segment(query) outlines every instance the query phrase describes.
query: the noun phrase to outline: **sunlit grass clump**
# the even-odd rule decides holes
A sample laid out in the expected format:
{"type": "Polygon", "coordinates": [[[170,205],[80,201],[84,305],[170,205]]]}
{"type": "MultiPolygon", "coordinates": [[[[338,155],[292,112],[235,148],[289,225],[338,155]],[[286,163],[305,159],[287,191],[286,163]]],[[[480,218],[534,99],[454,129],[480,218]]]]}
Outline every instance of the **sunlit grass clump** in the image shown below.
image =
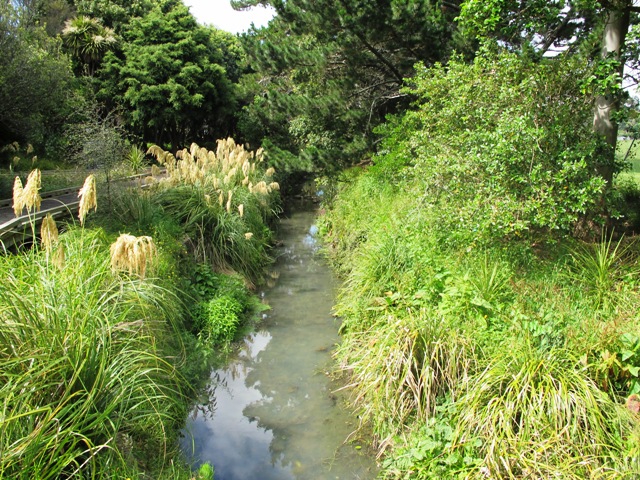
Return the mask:
{"type": "Polygon", "coordinates": [[[194,144],[173,154],[153,145],[149,150],[167,170],[166,178],[155,177],[154,198],[162,207],[165,212],[177,220],[185,229],[187,246],[199,262],[209,264],[219,271],[236,271],[251,281],[259,281],[266,266],[271,260],[267,251],[271,236],[268,224],[279,211],[279,185],[274,179],[275,169],[266,167],[262,149],[255,152],[249,151],[229,138],[225,140],[219,140],[216,152],[194,144]]]}
{"type": "Polygon", "coordinates": [[[640,286],[638,245],[626,238],[619,240],[607,233],[592,244],[566,239],[541,244],[520,240],[487,244],[468,242],[462,247],[446,241],[448,235],[458,235],[458,230],[438,222],[441,212],[434,212],[419,194],[424,178],[407,176],[399,185],[390,185],[373,169],[345,183],[322,224],[333,259],[344,279],[335,310],[342,318],[342,341],[336,350],[336,361],[348,380],[354,408],[366,428],[371,428],[383,462],[384,479],[509,478],[607,479],[640,477],[640,419],[636,400],[640,389],[640,286]]]}
{"type": "Polygon", "coordinates": [[[22,479],[103,478],[108,470],[110,478],[124,478],[140,466],[146,468],[172,448],[173,431],[183,415],[183,385],[173,364],[168,361],[166,346],[172,333],[171,323],[181,314],[175,295],[138,276],[122,276],[112,271],[107,240],[101,231],[73,230],[56,238],[49,224],[43,238],[46,248],[64,248],[65,263],[54,262],[51,256],[37,248],[19,255],[0,258],[0,416],[0,478],[22,479]]]}

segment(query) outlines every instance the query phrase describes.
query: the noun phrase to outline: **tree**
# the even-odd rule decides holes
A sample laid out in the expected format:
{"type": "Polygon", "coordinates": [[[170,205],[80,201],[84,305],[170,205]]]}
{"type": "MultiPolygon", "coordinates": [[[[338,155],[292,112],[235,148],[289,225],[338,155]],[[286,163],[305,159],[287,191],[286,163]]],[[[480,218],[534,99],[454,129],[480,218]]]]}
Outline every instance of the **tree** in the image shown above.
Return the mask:
{"type": "Polygon", "coordinates": [[[65,45],[79,64],[79,68],[85,73],[92,77],[100,63],[100,61],[107,51],[113,48],[116,42],[116,38],[113,29],[103,26],[99,20],[85,16],[81,16],[68,19],[62,32],[62,37],[65,45]]]}
{"type": "Polygon", "coordinates": [[[76,9],[79,15],[84,15],[93,18],[100,19],[104,26],[112,28],[119,34],[121,29],[129,23],[132,18],[141,17],[147,14],[160,2],[157,0],[68,0],[76,9]]]}
{"type": "Polygon", "coordinates": [[[3,3],[0,7],[0,106],[0,146],[16,141],[22,144],[30,143],[41,153],[54,153],[61,148],[61,130],[72,114],[78,97],[76,84],[69,60],[62,52],[60,42],[47,36],[46,32],[40,27],[25,25],[20,11],[13,8],[11,4],[3,3]]]}
{"type": "Polygon", "coordinates": [[[480,38],[492,37],[520,50],[524,53],[528,52],[540,57],[555,48],[560,57],[577,54],[584,55],[595,65],[594,74],[583,80],[595,97],[594,131],[604,137],[609,147],[601,153],[601,164],[597,171],[610,185],[617,167],[615,163],[615,151],[618,129],[616,118],[624,95],[622,84],[625,63],[637,65],[638,57],[629,56],[625,50],[625,41],[634,16],[640,9],[633,4],[633,0],[508,0],[467,0],[462,5],[460,18],[465,32],[480,38]]]}
{"type": "Polygon", "coordinates": [[[611,185],[615,171],[615,154],[618,132],[618,123],[614,118],[620,107],[622,82],[624,67],[622,56],[626,36],[629,30],[632,5],[632,0],[619,0],[610,2],[608,9],[603,12],[606,17],[603,35],[601,55],[604,67],[611,66],[601,86],[595,102],[594,131],[603,136],[610,147],[606,160],[600,168],[600,173],[607,182],[611,185]]]}
{"type": "Polygon", "coordinates": [[[262,140],[289,154],[308,158],[318,167],[339,166],[359,159],[374,147],[375,137],[371,131],[385,116],[408,106],[408,97],[399,93],[405,77],[412,75],[414,65],[418,60],[429,64],[446,59],[452,50],[456,28],[454,21],[457,12],[447,7],[447,2],[435,2],[424,0],[361,1],[347,0],[288,0],[254,1],[233,1],[236,8],[246,8],[257,4],[272,5],[278,14],[265,29],[255,30],[243,38],[254,73],[253,78],[263,87],[244,112],[241,123],[247,136],[262,136],[262,140]]]}
{"type": "Polygon", "coordinates": [[[231,117],[234,111],[233,87],[226,70],[234,65],[233,54],[225,59],[225,52],[234,48],[234,39],[217,34],[213,29],[200,26],[181,1],[165,0],[158,3],[144,16],[130,19],[129,23],[121,27],[121,42],[119,50],[107,53],[97,77],[97,97],[110,108],[121,106],[124,118],[132,132],[149,142],[176,147],[187,142],[204,140],[228,134],[232,127],[231,117]]]}

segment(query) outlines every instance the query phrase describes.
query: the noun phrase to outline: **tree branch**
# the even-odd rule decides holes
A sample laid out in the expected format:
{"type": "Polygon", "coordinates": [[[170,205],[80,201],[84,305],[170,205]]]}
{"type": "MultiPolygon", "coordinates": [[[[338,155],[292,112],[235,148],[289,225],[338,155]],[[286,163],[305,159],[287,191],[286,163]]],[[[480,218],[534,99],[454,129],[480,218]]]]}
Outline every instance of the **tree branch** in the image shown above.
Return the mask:
{"type": "Polygon", "coordinates": [[[368,50],[389,70],[399,83],[403,83],[403,76],[396,67],[392,64],[374,47],[368,43],[368,42],[360,32],[354,32],[357,37],[368,50]]]}
{"type": "Polygon", "coordinates": [[[561,32],[569,23],[573,17],[573,10],[570,9],[566,14],[563,20],[557,27],[547,34],[546,38],[542,46],[542,50],[543,54],[546,53],[551,46],[556,41],[559,36],[561,32]]]}

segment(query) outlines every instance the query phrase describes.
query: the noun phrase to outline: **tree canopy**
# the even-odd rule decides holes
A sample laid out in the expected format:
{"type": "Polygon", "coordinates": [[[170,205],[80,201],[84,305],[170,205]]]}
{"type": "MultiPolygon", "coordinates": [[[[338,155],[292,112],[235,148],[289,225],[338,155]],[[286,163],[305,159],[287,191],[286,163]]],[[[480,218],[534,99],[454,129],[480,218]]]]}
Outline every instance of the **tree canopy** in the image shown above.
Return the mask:
{"type": "Polygon", "coordinates": [[[262,2],[233,2],[238,9],[261,3],[273,6],[278,14],[265,29],[252,31],[243,40],[255,74],[251,80],[260,84],[251,93],[256,95],[241,117],[241,129],[253,143],[267,138],[275,151],[297,155],[318,166],[342,165],[372,149],[376,140],[371,130],[387,115],[407,106],[407,97],[399,92],[405,78],[413,74],[413,65],[418,61],[429,64],[446,59],[455,45],[462,51],[465,45],[457,43],[455,20],[457,10],[440,3],[423,0],[368,1],[364,2],[328,0],[315,1],[305,0],[274,1],[262,2]]]}
{"type": "Polygon", "coordinates": [[[181,1],[165,0],[156,4],[142,16],[131,18],[127,24],[120,27],[121,45],[117,50],[107,53],[96,79],[98,99],[110,108],[120,108],[124,119],[134,134],[150,142],[175,146],[194,140],[201,141],[228,134],[232,126],[231,116],[235,108],[232,80],[228,77],[227,70],[237,79],[240,57],[235,38],[211,28],[198,25],[195,19],[181,1]]]}
{"type": "Polygon", "coordinates": [[[0,8],[0,89],[0,147],[12,142],[29,143],[44,149],[55,150],[59,145],[62,128],[73,112],[76,99],[74,92],[76,84],[69,60],[62,52],[60,41],[49,37],[43,29],[30,23],[31,17],[25,7],[15,8],[10,4],[3,3],[0,8]]]}

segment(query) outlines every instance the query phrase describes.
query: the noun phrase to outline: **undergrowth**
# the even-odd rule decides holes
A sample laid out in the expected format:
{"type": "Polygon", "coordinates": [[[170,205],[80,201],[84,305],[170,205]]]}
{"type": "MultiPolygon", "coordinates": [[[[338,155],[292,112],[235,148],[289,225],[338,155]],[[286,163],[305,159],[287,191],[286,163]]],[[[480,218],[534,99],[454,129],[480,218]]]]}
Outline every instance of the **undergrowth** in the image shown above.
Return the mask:
{"type": "Polygon", "coordinates": [[[631,239],[605,229],[599,240],[589,242],[572,236],[580,227],[601,218],[602,180],[591,173],[599,161],[597,143],[589,129],[590,100],[579,96],[569,71],[580,66],[557,63],[536,69],[509,54],[493,56],[485,52],[470,66],[454,60],[448,67],[419,68],[411,92],[419,97],[415,109],[385,126],[385,150],[367,170],[355,169],[342,176],[339,190],[321,223],[330,258],[344,280],[335,311],[343,317],[341,345],[336,350],[337,364],[349,376],[353,405],[363,422],[373,428],[381,454],[384,478],[440,479],[449,478],[633,478],[640,477],[639,418],[640,356],[638,245],[631,239]],[[557,112],[548,101],[537,102],[538,93],[558,99],[564,113],[557,112]]]}
{"type": "MultiPolygon", "coordinates": [[[[157,479],[213,479],[213,469],[205,464],[194,474],[178,449],[178,435],[201,381],[210,369],[212,358],[227,351],[258,310],[265,308],[250,291],[271,261],[268,252],[270,237],[269,224],[277,210],[277,183],[272,180],[275,171],[257,165],[254,154],[237,148],[229,138],[218,151],[221,161],[241,160],[233,175],[224,164],[221,170],[212,170],[215,154],[206,162],[201,158],[209,152],[196,146],[182,152],[178,168],[165,179],[157,177],[146,180],[155,185],[145,191],[125,185],[113,188],[106,210],[98,193],[99,214],[92,213],[95,202],[80,209],[82,228],[72,222],[59,228],[52,218],[43,223],[42,244],[36,242],[31,249],[0,257],[0,453],[0,478],[33,479],[84,478],[157,479]],[[213,189],[215,184],[225,189],[224,194],[213,189]]],[[[38,208],[40,183],[28,182],[27,187],[14,189],[14,200],[25,204],[25,191],[31,195],[26,208],[38,208]]],[[[96,200],[95,183],[86,181],[81,203],[96,200]]]]}

